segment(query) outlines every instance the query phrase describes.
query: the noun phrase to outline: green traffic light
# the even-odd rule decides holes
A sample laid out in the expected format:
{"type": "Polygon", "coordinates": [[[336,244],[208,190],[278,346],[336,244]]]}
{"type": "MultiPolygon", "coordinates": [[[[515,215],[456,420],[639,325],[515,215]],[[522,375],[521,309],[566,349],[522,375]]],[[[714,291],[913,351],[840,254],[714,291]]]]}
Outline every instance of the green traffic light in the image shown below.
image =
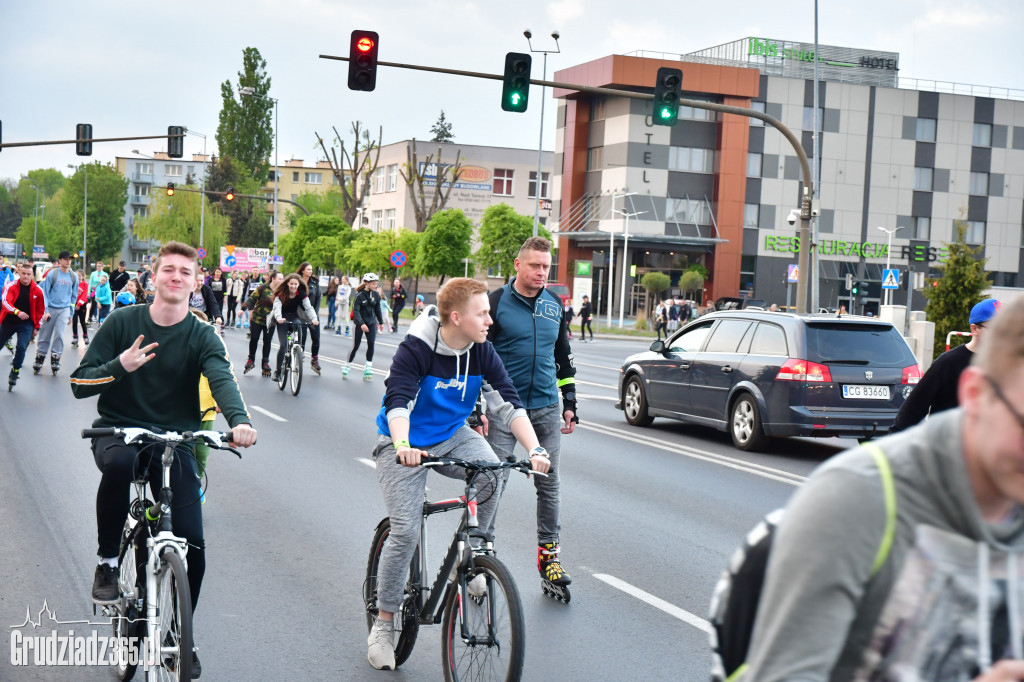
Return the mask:
{"type": "Polygon", "coordinates": [[[513,106],[518,106],[523,96],[519,93],[512,93],[510,97],[511,102],[513,106]]]}
{"type": "Polygon", "coordinates": [[[660,110],[660,117],[663,119],[668,119],[672,117],[672,112],[671,108],[665,107],[660,110]]]}

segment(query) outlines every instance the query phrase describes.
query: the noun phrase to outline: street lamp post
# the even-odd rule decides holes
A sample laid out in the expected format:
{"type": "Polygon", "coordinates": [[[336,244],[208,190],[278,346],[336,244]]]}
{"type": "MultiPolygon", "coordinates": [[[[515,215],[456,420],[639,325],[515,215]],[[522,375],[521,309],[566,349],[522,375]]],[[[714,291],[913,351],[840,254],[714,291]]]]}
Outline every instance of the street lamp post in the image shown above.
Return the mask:
{"type": "Polygon", "coordinates": [[[628,226],[629,218],[638,216],[647,213],[646,211],[629,213],[623,210],[616,210],[615,213],[619,213],[625,217],[624,232],[624,243],[622,271],[620,286],[619,325],[620,331],[623,327],[624,321],[624,307],[626,286],[625,284],[627,275],[628,257],[628,236],[629,238],[628,226]]]}
{"type": "MultiPolygon", "coordinates": [[[[614,273],[614,233],[609,228],[609,238],[610,242],[608,266],[608,285],[607,308],[607,326],[611,329],[612,319],[612,306],[614,273]]],[[[616,212],[614,205],[616,198],[623,198],[635,195],[637,192],[625,192],[627,193],[616,195],[612,195],[612,213],[616,212]]]]}
{"type": "MultiPolygon", "coordinates": [[[[539,212],[542,192],[541,191],[542,186],[543,130],[545,99],[545,87],[541,86],[541,105],[540,130],[538,148],[538,161],[536,181],[535,214],[533,224],[533,236],[537,237],[539,230],[539,212]]],[[[542,80],[546,80],[546,65],[547,55],[553,53],[560,53],[560,47],[558,43],[560,34],[557,30],[552,32],[551,36],[556,44],[556,50],[540,50],[532,48],[532,32],[527,28],[523,33],[527,39],[531,53],[543,53],[543,76],[542,80]]]]}
{"type": "MultiPolygon", "coordinates": [[[[83,237],[82,260],[83,269],[88,270],[87,251],[87,210],[88,206],[87,199],[88,188],[87,181],[87,166],[84,162],[81,166],[84,176],[83,220],[83,237]]],[[[77,167],[68,163],[67,168],[74,169],[77,167]]]]}
{"type": "MultiPolygon", "coordinates": [[[[891,230],[888,229],[882,226],[876,228],[887,233],[888,237],[886,265],[886,270],[890,269],[891,263],[891,255],[892,237],[898,230],[903,229],[903,226],[898,226],[891,230]]],[[[891,305],[891,289],[886,289],[885,292],[886,305],[891,305]]],[[[883,285],[884,283],[884,276],[883,278],[883,285]]],[[[909,305],[909,298],[908,300],[908,307],[909,305]]]]}
{"type": "Polygon", "coordinates": [[[32,252],[34,252],[35,246],[37,241],[38,223],[39,195],[39,187],[36,185],[29,185],[36,190],[36,194],[34,216],[34,232],[33,237],[32,252]]]}
{"type": "Polygon", "coordinates": [[[278,99],[265,95],[257,94],[252,86],[247,86],[239,89],[240,96],[246,96],[272,100],[274,104],[274,120],[275,138],[274,149],[275,153],[274,172],[274,231],[273,254],[275,257],[278,252],[278,182],[279,173],[278,160],[278,99]]]}

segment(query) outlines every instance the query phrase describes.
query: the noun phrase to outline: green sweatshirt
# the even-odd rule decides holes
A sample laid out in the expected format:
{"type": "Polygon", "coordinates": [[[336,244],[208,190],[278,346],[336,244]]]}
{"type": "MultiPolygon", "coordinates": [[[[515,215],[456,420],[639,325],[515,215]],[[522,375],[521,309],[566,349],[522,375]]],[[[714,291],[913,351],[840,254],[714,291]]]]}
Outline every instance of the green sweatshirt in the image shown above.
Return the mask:
{"type": "Polygon", "coordinates": [[[77,399],[99,395],[98,406],[99,418],[93,422],[93,427],[124,427],[131,426],[179,431],[200,429],[199,383],[201,374],[207,377],[213,396],[231,427],[250,421],[228,358],[226,347],[214,328],[190,314],[182,321],[170,327],[159,326],[151,319],[149,306],[128,306],[112,312],[97,332],[82,361],[71,377],[72,391],[77,399]],[[119,354],[131,346],[140,334],[144,337],[142,347],[158,341],[154,358],[133,372],[127,372],[120,363],[119,354]]]}

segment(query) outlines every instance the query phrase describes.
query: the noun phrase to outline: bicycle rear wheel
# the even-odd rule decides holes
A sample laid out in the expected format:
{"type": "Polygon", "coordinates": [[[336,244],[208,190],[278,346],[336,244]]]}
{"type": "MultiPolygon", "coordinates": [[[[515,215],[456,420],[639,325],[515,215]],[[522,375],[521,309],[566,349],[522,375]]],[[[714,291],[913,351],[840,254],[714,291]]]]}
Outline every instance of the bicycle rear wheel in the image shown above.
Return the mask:
{"type": "Polygon", "coordinates": [[[507,567],[493,556],[476,556],[474,560],[475,566],[466,573],[466,583],[482,573],[486,578],[486,591],[481,597],[475,597],[467,593],[467,598],[463,600],[461,591],[457,586],[448,593],[442,620],[442,658],[446,682],[459,682],[469,680],[519,680],[522,673],[525,648],[525,633],[524,616],[518,589],[507,567]],[[462,626],[467,628],[469,639],[463,639],[462,626]]]}
{"type": "Polygon", "coordinates": [[[301,386],[303,366],[303,351],[300,345],[294,344],[290,350],[291,365],[289,375],[289,381],[292,394],[297,396],[301,386]]]}
{"type": "MultiPolygon", "coordinates": [[[[385,518],[378,526],[371,545],[368,561],[366,578],[363,585],[363,597],[366,610],[367,629],[372,628],[374,620],[378,612],[377,605],[377,574],[381,555],[389,537],[391,528],[389,519],[385,518]]],[[[414,593],[409,587],[420,582],[414,553],[413,564],[403,600],[404,607],[401,633],[395,646],[396,667],[404,663],[412,652],[418,633],[418,622],[414,593]]]]}
{"type": "Polygon", "coordinates": [[[157,679],[179,682],[191,680],[193,647],[192,612],[190,590],[185,568],[180,556],[172,551],[165,551],[157,570],[157,594],[151,596],[157,600],[159,624],[156,629],[159,652],[157,674],[157,679]]]}

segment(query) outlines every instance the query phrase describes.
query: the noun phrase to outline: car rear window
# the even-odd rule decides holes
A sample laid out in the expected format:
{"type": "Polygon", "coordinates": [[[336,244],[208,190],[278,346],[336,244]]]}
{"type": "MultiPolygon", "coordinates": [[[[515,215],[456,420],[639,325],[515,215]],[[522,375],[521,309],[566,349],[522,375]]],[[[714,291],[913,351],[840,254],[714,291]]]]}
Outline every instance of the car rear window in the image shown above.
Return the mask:
{"type": "Polygon", "coordinates": [[[917,362],[906,343],[894,327],[889,325],[867,324],[807,324],[807,360],[824,364],[829,363],[867,365],[885,367],[905,367],[917,362]]]}

